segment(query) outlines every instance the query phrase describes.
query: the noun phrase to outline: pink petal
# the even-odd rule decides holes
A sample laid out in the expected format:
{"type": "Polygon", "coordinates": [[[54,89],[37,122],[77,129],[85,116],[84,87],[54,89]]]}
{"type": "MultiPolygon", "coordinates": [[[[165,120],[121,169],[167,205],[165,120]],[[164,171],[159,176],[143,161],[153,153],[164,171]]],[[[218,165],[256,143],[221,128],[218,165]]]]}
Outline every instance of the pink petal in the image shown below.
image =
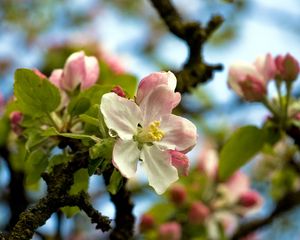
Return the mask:
{"type": "Polygon", "coordinates": [[[74,54],[70,55],[65,64],[64,69],[64,74],[63,79],[61,83],[61,85],[64,90],[71,91],[75,89],[85,78],[86,74],[85,63],[85,56],[83,51],[79,51],[81,52],[72,53],[74,54]]]}
{"type": "Polygon", "coordinates": [[[272,56],[271,54],[266,54],[266,55],[258,57],[255,62],[254,65],[257,69],[259,73],[263,76],[265,82],[266,82],[272,79],[275,75],[277,70],[276,68],[275,61],[272,56]]]}
{"type": "Polygon", "coordinates": [[[179,102],[181,97],[180,94],[175,93],[169,89],[169,88],[164,85],[162,85],[157,87],[144,99],[140,105],[140,107],[142,111],[144,116],[144,120],[143,125],[144,127],[149,125],[152,122],[156,120],[160,120],[161,116],[166,114],[170,114],[174,108],[174,104],[179,102]]]}
{"type": "Polygon", "coordinates": [[[160,194],[164,193],[169,186],[178,179],[178,174],[176,169],[171,163],[170,154],[166,151],[162,151],[155,145],[150,146],[144,145],[142,149],[140,157],[143,161],[143,165],[147,176],[149,181],[149,185],[152,186],[157,193],[160,194]]]}
{"type": "Polygon", "coordinates": [[[63,70],[61,69],[57,69],[53,70],[49,78],[50,82],[51,82],[56,86],[59,88],[60,88],[61,81],[63,74],[63,70]]]}
{"type": "Polygon", "coordinates": [[[250,181],[247,175],[240,171],[237,171],[234,175],[230,177],[226,183],[225,183],[227,187],[231,193],[234,198],[238,199],[240,196],[241,195],[246,192],[250,189],[250,181]]]}
{"type": "Polygon", "coordinates": [[[140,153],[140,151],[138,148],[138,143],[132,140],[129,140],[125,141],[121,139],[118,139],[114,146],[113,151],[113,163],[115,167],[119,170],[124,177],[129,178],[134,177],[137,169],[137,165],[140,153]]]}
{"type": "Polygon", "coordinates": [[[184,152],[187,150],[191,150],[192,147],[195,146],[197,139],[197,130],[194,124],[190,121],[182,117],[171,114],[165,115],[161,118],[161,123],[160,128],[165,134],[161,141],[157,142],[157,145],[164,147],[168,149],[176,150],[184,152]]]}
{"type": "Polygon", "coordinates": [[[81,90],[86,89],[90,87],[96,83],[98,79],[99,75],[99,64],[97,59],[98,58],[90,56],[92,57],[86,57],[84,58],[85,62],[85,73],[86,73],[85,77],[81,83],[81,90]]]}
{"type": "Polygon", "coordinates": [[[134,134],[136,133],[138,124],[142,121],[142,114],[139,108],[136,103],[130,100],[121,97],[114,93],[107,93],[102,96],[100,107],[102,113],[104,117],[104,120],[108,128],[116,131],[120,138],[124,140],[131,140],[134,134]]]}
{"type": "Polygon", "coordinates": [[[175,150],[168,150],[168,151],[171,155],[171,162],[174,167],[178,170],[179,175],[183,175],[186,176],[188,175],[189,165],[189,160],[187,156],[185,154],[175,150]]]}
{"type": "Polygon", "coordinates": [[[142,79],[138,87],[137,95],[136,97],[136,101],[139,105],[147,95],[151,93],[152,90],[160,85],[166,85],[170,90],[174,91],[177,83],[177,79],[173,73],[169,71],[170,72],[157,72],[153,73],[142,79]]]}

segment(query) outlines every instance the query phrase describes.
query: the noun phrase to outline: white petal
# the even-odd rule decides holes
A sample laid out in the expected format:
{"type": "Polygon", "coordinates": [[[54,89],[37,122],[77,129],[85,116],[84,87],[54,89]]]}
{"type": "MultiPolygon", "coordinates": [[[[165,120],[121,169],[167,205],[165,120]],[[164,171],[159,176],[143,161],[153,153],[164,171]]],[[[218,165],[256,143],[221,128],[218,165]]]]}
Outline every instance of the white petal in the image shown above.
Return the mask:
{"type": "Polygon", "coordinates": [[[158,194],[164,193],[169,186],[178,179],[178,174],[176,169],[171,163],[171,157],[167,151],[161,151],[156,145],[150,146],[144,145],[140,157],[143,161],[143,165],[149,181],[149,185],[153,187],[158,194]]]}
{"type": "Polygon", "coordinates": [[[192,122],[187,119],[171,114],[165,115],[161,118],[161,123],[160,128],[165,134],[161,141],[155,143],[158,145],[169,149],[187,152],[189,150],[196,144],[197,138],[197,131],[196,127],[192,122]]]}
{"type": "Polygon", "coordinates": [[[118,169],[124,177],[129,178],[133,177],[135,174],[137,169],[137,165],[140,153],[137,142],[130,140],[125,141],[121,139],[118,139],[114,146],[113,151],[113,162],[114,166],[118,169]]]}
{"type": "Polygon", "coordinates": [[[104,117],[104,120],[108,128],[113,130],[117,132],[120,138],[124,140],[128,140],[132,139],[132,137],[136,132],[138,123],[142,122],[142,115],[141,111],[137,105],[132,101],[121,97],[114,93],[108,93],[103,95],[102,100],[100,106],[101,111],[104,117]]]}
{"type": "Polygon", "coordinates": [[[147,127],[149,123],[156,120],[160,120],[161,116],[166,114],[170,114],[175,106],[179,103],[181,97],[179,93],[175,93],[171,90],[165,85],[161,85],[161,86],[156,87],[151,93],[144,98],[140,105],[141,110],[143,113],[143,120],[144,118],[143,127],[147,127]]]}

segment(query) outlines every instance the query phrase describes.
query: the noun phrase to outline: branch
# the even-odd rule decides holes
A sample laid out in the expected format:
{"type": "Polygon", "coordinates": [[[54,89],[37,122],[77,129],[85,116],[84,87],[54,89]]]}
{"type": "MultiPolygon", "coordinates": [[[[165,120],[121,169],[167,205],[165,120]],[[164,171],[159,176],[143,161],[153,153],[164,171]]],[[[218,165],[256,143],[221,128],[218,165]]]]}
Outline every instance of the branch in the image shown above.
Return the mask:
{"type": "Polygon", "coordinates": [[[231,239],[233,240],[237,240],[242,238],[253,232],[265,227],[271,223],[277,218],[281,216],[283,214],[292,209],[300,204],[300,191],[296,192],[291,192],[287,194],[279,201],[278,201],[276,206],[272,212],[267,217],[253,220],[253,221],[243,224],[240,225],[238,229],[232,237],[231,239]]]}
{"type": "MultiPolygon", "coordinates": [[[[110,239],[113,240],[126,240],[131,239],[133,238],[134,228],[134,224],[135,220],[134,216],[132,212],[133,208],[133,205],[130,199],[130,192],[126,190],[125,186],[126,180],[127,179],[123,178],[123,185],[120,189],[115,195],[111,194],[110,195],[111,200],[115,207],[116,212],[115,217],[115,227],[111,233],[110,235],[110,239]]],[[[112,171],[112,169],[109,169],[109,170],[103,173],[104,178],[105,180],[105,184],[108,185],[112,171]]]]}
{"type": "Polygon", "coordinates": [[[223,22],[223,18],[218,15],[212,17],[208,23],[206,27],[202,27],[200,23],[196,22],[185,22],[181,17],[178,12],[169,0],[151,0],[152,3],[169,29],[174,35],[180,38],[187,43],[189,50],[189,54],[188,58],[183,67],[181,71],[175,72],[178,80],[177,89],[180,93],[188,92],[191,88],[196,86],[199,83],[203,83],[207,81],[212,78],[214,71],[222,70],[222,64],[211,65],[207,64],[203,61],[202,52],[202,48],[204,44],[211,35],[223,22]]]}
{"type": "Polygon", "coordinates": [[[43,173],[42,176],[48,186],[48,191],[46,196],[41,199],[33,206],[29,208],[21,214],[19,220],[12,230],[7,239],[12,240],[20,240],[31,239],[36,229],[41,226],[50,218],[52,214],[58,211],[60,207],[69,206],[76,206],[85,211],[87,215],[91,218],[92,223],[97,223],[97,229],[101,229],[103,231],[108,231],[110,228],[110,221],[107,217],[103,217],[98,211],[94,209],[90,203],[87,195],[84,192],[74,196],[70,196],[67,194],[74,182],[74,173],[81,168],[87,168],[88,166],[87,152],[78,152],[68,164],[61,164],[54,166],[52,173],[43,173]]]}

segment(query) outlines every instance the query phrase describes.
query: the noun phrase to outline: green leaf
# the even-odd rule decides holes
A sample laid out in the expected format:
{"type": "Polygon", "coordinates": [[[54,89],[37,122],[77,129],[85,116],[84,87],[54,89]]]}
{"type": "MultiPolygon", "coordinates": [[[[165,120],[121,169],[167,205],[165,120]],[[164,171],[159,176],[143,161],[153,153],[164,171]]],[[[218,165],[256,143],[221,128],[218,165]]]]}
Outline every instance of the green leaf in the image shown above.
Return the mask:
{"type": "Polygon", "coordinates": [[[26,161],[25,162],[26,182],[28,185],[34,184],[39,181],[41,177],[41,173],[45,171],[48,165],[48,160],[47,153],[45,153],[42,149],[38,149],[30,153],[26,161]]]}
{"type": "Polygon", "coordinates": [[[108,139],[104,139],[100,142],[96,144],[89,149],[89,154],[91,159],[99,158],[104,158],[110,160],[111,160],[112,156],[112,152],[115,141],[115,139],[111,138],[106,138],[108,139]]]}
{"type": "Polygon", "coordinates": [[[90,124],[94,126],[97,126],[98,128],[99,124],[100,124],[98,119],[90,116],[86,114],[82,114],[78,117],[84,122],[90,124]]]}
{"type": "Polygon", "coordinates": [[[95,142],[99,142],[102,140],[98,138],[98,137],[90,135],[83,134],[67,133],[59,133],[54,127],[50,127],[42,133],[42,136],[48,137],[53,136],[60,136],[74,139],[83,140],[93,140],[95,142]]]}
{"type": "Polygon", "coordinates": [[[70,207],[69,206],[61,208],[61,210],[65,215],[67,218],[71,218],[75,215],[80,212],[80,211],[79,207],[75,206],[77,207],[70,207]]]}
{"type": "Polygon", "coordinates": [[[119,191],[123,184],[123,177],[120,172],[116,169],[115,168],[110,178],[110,181],[108,187],[107,185],[107,190],[112,194],[114,195],[119,191]]]}
{"type": "Polygon", "coordinates": [[[237,130],[230,138],[224,146],[221,151],[220,155],[219,172],[219,176],[221,180],[225,180],[230,176],[238,169],[246,163],[252,158],[261,150],[264,145],[265,141],[264,136],[264,131],[254,126],[246,126],[237,130]]]}
{"type": "Polygon", "coordinates": [[[100,104],[101,99],[102,95],[106,93],[111,91],[112,87],[111,85],[99,85],[97,84],[80,93],[79,98],[84,98],[82,97],[89,99],[89,100],[91,104],[92,105],[96,104],[100,104]]]}
{"type": "Polygon", "coordinates": [[[169,220],[170,218],[171,217],[175,215],[173,214],[177,211],[176,210],[172,204],[163,202],[165,203],[159,203],[153,206],[148,212],[155,220],[157,224],[160,224],[169,220]]]}
{"type": "Polygon", "coordinates": [[[4,116],[5,117],[0,118],[0,146],[4,146],[7,142],[7,140],[9,133],[10,127],[10,123],[9,118],[8,118],[4,116]]]}
{"type": "Polygon", "coordinates": [[[77,171],[76,171],[74,175],[74,183],[71,188],[69,192],[72,196],[73,195],[77,194],[82,191],[86,191],[88,190],[89,182],[89,177],[87,169],[81,169],[77,171]]]}
{"type": "Polygon", "coordinates": [[[117,74],[113,72],[107,64],[106,62],[100,60],[101,75],[101,79],[100,84],[107,85],[111,86],[110,87],[109,92],[114,86],[118,85],[121,86],[126,93],[132,98],[135,94],[136,90],[138,81],[136,77],[132,75],[128,74],[117,74]]]}
{"type": "Polygon", "coordinates": [[[58,107],[60,103],[60,94],[58,88],[52,84],[49,80],[38,77],[32,70],[26,69],[17,69],[15,73],[14,93],[17,99],[17,103],[20,110],[24,113],[33,116],[40,116],[46,113],[50,113],[58,107]]]}
{"type": "Polygon", "coordinates": [[[88,169],[89,175],[95,174],[94,173],[99,166],[100,171],[105,171],[110,166],[112,157],[112,152],[115,141],[114,139],[110,138],[107,139],[104,139],[100,142],[96,144],[89,149],[89,154],[91,161],[90,159],[88,169]]]}
{"type": "Polygon", "coordinates": [[[27,130],[28,139],[25,144],[25,147],[27,151],[31,151],[34,148],[38,146],[42,143],[48,138],[41,135],[41,131],[29,129],[32,131],[28,132],[27,130]]]}
{"type": "Polygon", "coordinates": [[[70,158],[63,154],[58,154],[60,155],[56,155],[52,156],[50,160],[49,161],[48,167],[48,171],[52,171],[52,170],[54,166],[59,164],[64,163],[70,160],[70,158]]]}
{"type": "Polygon", "coordinates": [[[89,99],[85,97],[79,97],[72,99],[68,107],[68,111],[71,116],[74,116],[82,114],[88,110],[90,108],[91,104],[89,99]]]}

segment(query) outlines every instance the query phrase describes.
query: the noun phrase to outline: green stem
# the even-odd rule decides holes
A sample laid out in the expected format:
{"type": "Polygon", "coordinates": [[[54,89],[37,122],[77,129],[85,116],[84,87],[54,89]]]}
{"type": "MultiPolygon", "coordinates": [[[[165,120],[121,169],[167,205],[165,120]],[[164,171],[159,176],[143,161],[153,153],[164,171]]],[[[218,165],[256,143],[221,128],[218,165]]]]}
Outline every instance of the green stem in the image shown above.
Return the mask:
{"type": "Polygon", "coordinates": [[[262,102],[267,108],[274,116],[275,117],[279,116],[278,115],[278,114],[270,104],[267,98],[264,98],[262,101],[262,102]]]}
{"type": "Polygon", "coordinates": [[[59,127],[58,126],[51,116],[50,113],[47,112],[46,115],[50,121],[57,131],[59,131],[59,127]]]}
{"type": "Polygon", "coordinates": [[[280,112],[282,112],[284,108],[283,107],[282,95],[280,89],[281,85],[281,81],[280,80],[276,80],[275,83],[278,96],[279,100],[280,110],[280,112]]]}
{"type": "Polygon", "coordinates": [[[288,117],[288,108],[291,95],[292,84],[291,82],[287,82],[286,84],[286,88],[287,92],[285,104],[284,111],[284,126],[286,126],[286,124],[288,117]]]}

